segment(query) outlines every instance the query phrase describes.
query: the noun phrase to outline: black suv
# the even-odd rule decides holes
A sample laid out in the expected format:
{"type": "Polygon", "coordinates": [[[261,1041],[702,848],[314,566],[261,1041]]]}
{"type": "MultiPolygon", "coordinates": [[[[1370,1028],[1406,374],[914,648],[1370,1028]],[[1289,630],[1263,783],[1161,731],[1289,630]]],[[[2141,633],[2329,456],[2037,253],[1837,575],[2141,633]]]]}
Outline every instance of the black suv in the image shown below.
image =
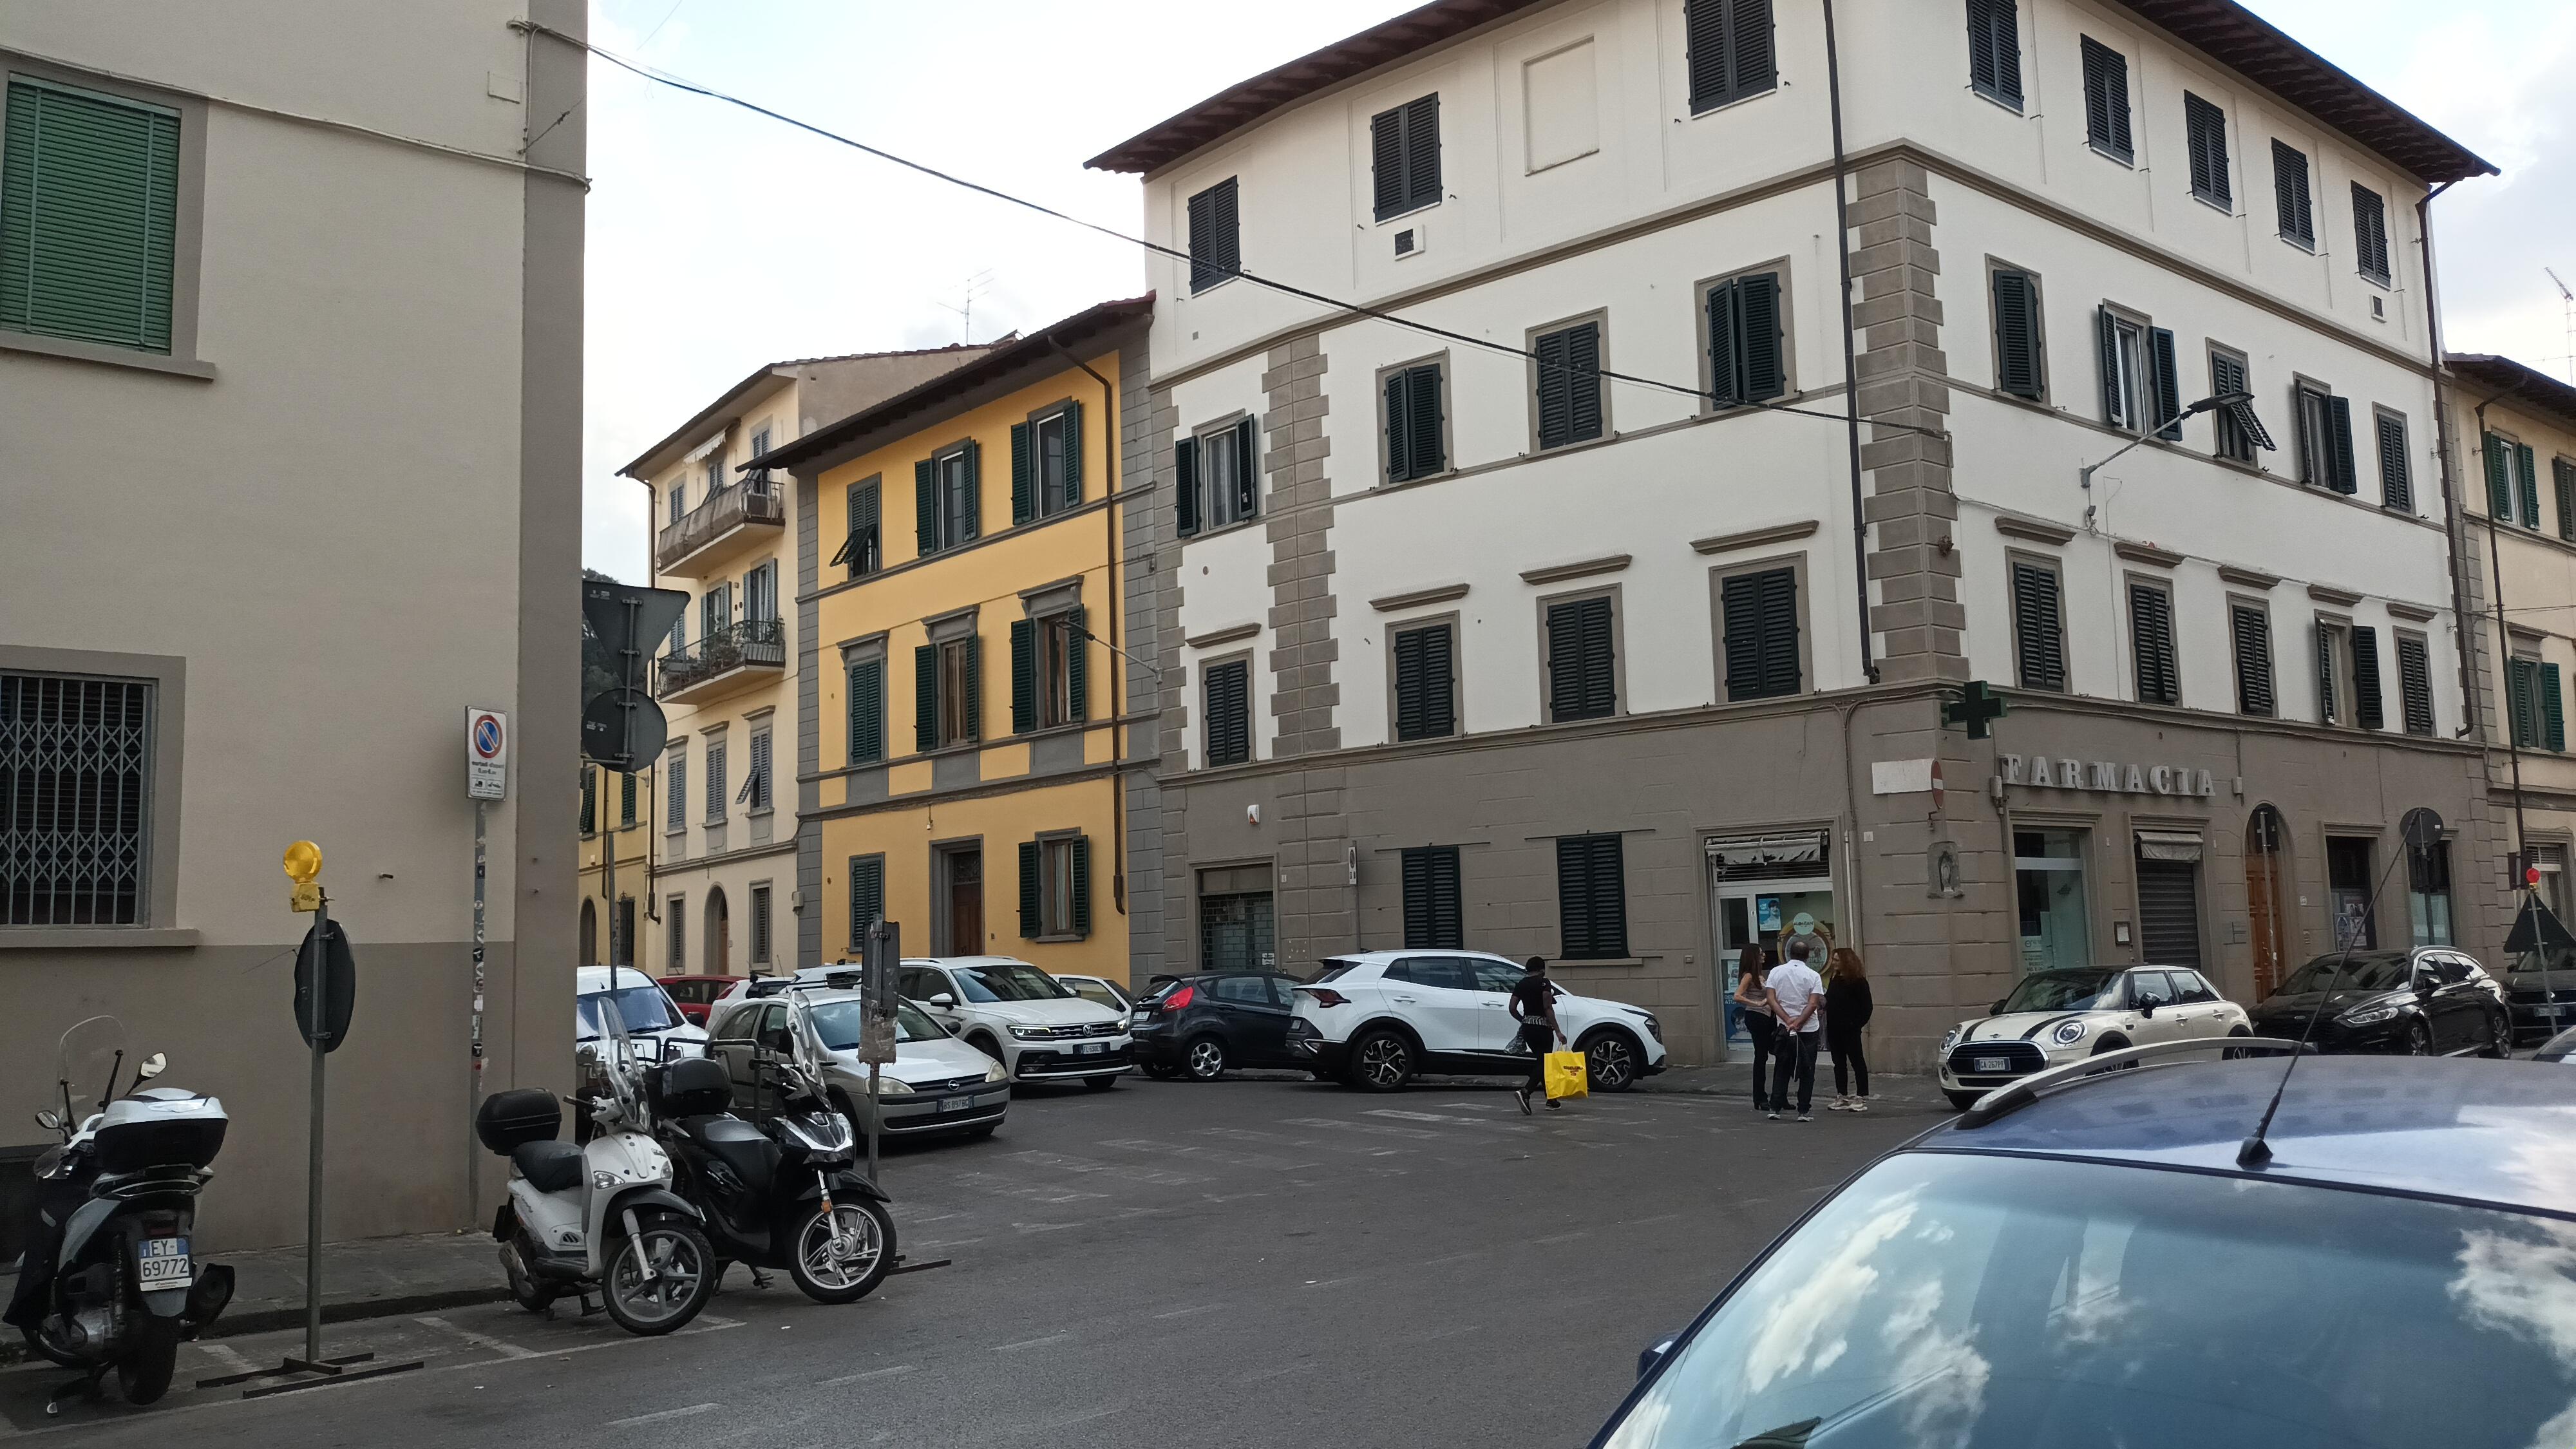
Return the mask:
{"type": "Polygon", "coordinates": [[[2306,1041],[2324,1053],[2390,1053],[2416,1055],[2508,1055],[2511,1036],[2505,992],[2472,958],[2450,948],[2421,947],[2410,950],[2321,955],[2300,967],[2248,1015],[2255,1035],[2306,1041]]]}
{"type": "Polygon", "coordinates": [[[1294,1007],[1295,977],[1275,972],[1214,972],[1158,980],[1153,990],[1134,1003],[1131,1032],[1135,1057],[1149,1076],[1211,1081],[1236,1067],[1309,1067],[1311,1063],[1291,1055],[1286,1038],[1294,1007]]]}

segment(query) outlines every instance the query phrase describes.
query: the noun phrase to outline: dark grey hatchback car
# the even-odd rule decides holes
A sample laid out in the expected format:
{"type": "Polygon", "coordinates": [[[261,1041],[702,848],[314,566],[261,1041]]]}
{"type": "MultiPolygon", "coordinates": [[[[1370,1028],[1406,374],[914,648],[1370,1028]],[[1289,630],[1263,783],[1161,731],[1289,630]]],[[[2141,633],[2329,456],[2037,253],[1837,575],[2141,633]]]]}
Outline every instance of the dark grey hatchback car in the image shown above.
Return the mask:
{"type": "Polygon", "coordinates": [[[2283,1076],[2285,1056],[2025,1081],[1865,1168],[1748,1266],[1684,1334],[1647,1352],[1638,1384],[1594,1441],[1596,1449],[2162,1449],[2313,1449],[2349,1445],[2508,1449],[2576,1443],[2576,1078],[2556,1067],[2463,1060],[2312,1056],[2301,1060],[2253,1166],[2239,1154],[2283,1076]]]}

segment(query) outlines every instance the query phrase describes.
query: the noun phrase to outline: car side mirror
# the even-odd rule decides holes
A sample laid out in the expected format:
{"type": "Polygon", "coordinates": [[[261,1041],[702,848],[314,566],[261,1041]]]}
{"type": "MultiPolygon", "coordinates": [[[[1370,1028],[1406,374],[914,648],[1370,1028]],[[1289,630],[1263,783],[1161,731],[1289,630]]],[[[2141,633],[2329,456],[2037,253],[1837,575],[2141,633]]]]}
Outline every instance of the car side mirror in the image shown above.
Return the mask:
{"type": "Polygon", "coordinates": [[[2430,995],[2439,989],[2439,983],[2429,975],[2419,975],[2413,979],[2412,987],[2417,995],[2430,995]]]}
{"type": "Polygon", "coordinates": [[[2149,996],[2141,999],[2137,1008],[2141,1016],[2151,1018],[2159,1007],[2165,1004],[2160,997],[2149,996]]]}
{"type": "Polygon", "coordinates": [[[927,1004],[941,1010],[949,1010],[954,1008],[956,1004],[956,999],[950,992],[939,992],[929,998],[927,1004]]]}
{"type": "Polygon", "coordinates": [[[2004,1013],[2008,998],[1998,1000],[1991,1004],[1989,1016],[1998,1016],[2004,1013]]]}
{"type": "Polygon", "coordinates": [[[140,1064],[137,1070],[137,1081],[152,1080],[165,1072],[167,1068],[166,1054],[155,1053],[140,1064]]]}
{"type": "Polygon", "coordinates": [[[1653,1371],[1669,1354],[1677,1341],[1671,1337],[1666,1337],[1640,1351],[1637,1363],[1637,1375],[1641,1379],[1653,1371]]]}
{"type": "Polygon", "coordinates": [[[50,1109],[39,1109],[34,1115],[36,1123],[47,1130],[58,1131],[63,1130],[64,1124],[61,1118],[50,1109]]]}

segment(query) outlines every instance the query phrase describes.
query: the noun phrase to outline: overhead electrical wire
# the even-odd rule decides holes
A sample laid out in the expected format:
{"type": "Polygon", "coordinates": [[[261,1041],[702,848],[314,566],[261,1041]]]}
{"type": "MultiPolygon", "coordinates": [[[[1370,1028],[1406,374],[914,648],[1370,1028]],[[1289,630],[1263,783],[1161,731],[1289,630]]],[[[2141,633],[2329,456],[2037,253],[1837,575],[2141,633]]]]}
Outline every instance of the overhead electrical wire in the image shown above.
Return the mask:
{"type": "MultiPolygon", "coordinates": [[[[1188,253],[919,162],[774,109],[607,50],[583,38],[539,22],[514,19],[513,28],[549,37],[584,51],[651,82],[733,106],[940,181],[1184,263],[1193,261],[1188,253]]],[[[1534,350],[1452,330],[1326,294],[1237,267],[1230,276],[1349,315],[1379,321],[1460,344],[1539,363],[1534,350]]],[[[1707,401],[1712,397],[1705,389],[1603,368],[1594,370],[1600,378],[1707,401]]],[[[1731,401],[1727,405],[1850,423],[1851,415],[1776,403],[1731,401]]],[[[1862,417],[1861,421],[1935,437],[1947,437],[1944,431],[1889,419],[1862,417]]]]}

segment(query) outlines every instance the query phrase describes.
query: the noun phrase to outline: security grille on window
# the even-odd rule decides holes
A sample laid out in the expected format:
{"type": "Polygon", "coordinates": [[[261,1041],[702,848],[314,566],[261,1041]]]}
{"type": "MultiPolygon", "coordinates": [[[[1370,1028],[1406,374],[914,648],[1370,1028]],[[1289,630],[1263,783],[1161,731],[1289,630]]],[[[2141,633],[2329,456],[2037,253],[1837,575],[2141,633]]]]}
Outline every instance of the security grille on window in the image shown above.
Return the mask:
{"type": "Polygon", "coordinates": [[[885,706],[885,662],[878,658],[870,658],[850,664],[848,682],[849,728],[848,762],[853,765],[876,763],[884,760],[886,751],[885,706]]]}
{"type": "Polygon", "coordinates": [[[2097,310],[2097,335],[2106,423],[2133,434],[2155,429],[2155,436],[2172,442],[2181,439],[2179,386],[2174,336],[2171,330],[2151,327],[2105,305],[2097,310]]]}
{"type": "Polygon", "coordinates": [[[2430,736],[2436,732],[2428,643],[2419,636],[2397,635],[2395,646],[2398,663],[2405,732],[2411,735],[2430,736]]]}
{"type": "Polygon", "coordinates": [[[1780,275],[1774,271],[1733,278],[1710,286],[1706,297],[1705,320],[1713,405],[1722,408],[1770,400],[1786,392],[1784,332],[1780,296],[1780,275]]]}
{"type": "Polygon", "coordinates": [[[881,489],[879,481],[851,485],[845,497],[849,531],[839,551],[830,560],[831,566],[846,568],[848,577],[857,578],[876,573],[884,566],[881,527],[881,489]]]}
{"type": "Polygon", "coordinates": [[[1395,733],[1397,741],[1447,737],[1456,733],[1454,674],[1454,637],[1451,625],[1443,623],[1393,632],[1392,639],[1396,696],[1395,733]]]}
{"type": "Polygon", "coordinates": [[[1439,98],[1435,93],[1373,116],[1371,124],[1375,219],[1381,222],[1437,203],[1442,198],[1439,98]]]}
{"type": "Polygon", "coordinates": [[[1089,842],[1087,836],[1049,837],[1020,843],[1018,850],[1020,935],[1025,939],[1085,937],[1090,929],[1089,842]]]}
{"type": "Polygon", "coordinates": [[[2134,163],[2127,65],[2126,57],[2089,37],[2083,37],[2081,49],[2088,143],[2095,149],[2124,163],[2134,163]]]}
{"type": "Polygon", "coordinates": [[[1013,522],[1016,526],[1078,506],[1082,500],[1080,465],[1081,404],[1070,403],[1033,422],[1014,424],[1011,429],[1013,522]]]}
{"type": "Polygon", "coordinates": [[[771,961],[772,943],[771,909],[772,893],[770,886],[753,886],[749,892],[750,906],[750,959],[756,965],[765,965],[771,961]]]}
{"type": "Polygon", "coordinates": [[[1998,268],[1991,275],[1997,360],[1997,390],[2037,401],[2046,395],[2042,318],[2038,279],[2034,274],[2016,269],[1998,268]]]}
{"type": "Polygon", "coordinates": [[[2225,115],[2220,107],[2186,90],[2184,105],[2192,191],[2194,196],[2224,210],[2232,210],[2232,189],[2230,180],[2225,115]]]}
{"type": "Polygon", "coordinates": [[[2254,716],[2271,716],[2275,711],[2271,651],[2267,614],[2259,608],[2236,604],[2231,607],[2231,635],[2240,712],[2254,716]]]}
{"type": "Polygon", "coordinates": [[[1237,178],[1230,177],[1190,197],[1187,204],[1192,293],[1202,292],[1236,275],[1241,271],[1237,178]]]}
{"type": "Polygon", "coordinates": [[[754,813],[771,809],[771,735],[765,731],[751,736],[747,771],[743,786],[736,796],[736,803],[743,804],[754,813]]]}
{"type": "Polygon", "coordinates": [[[921,646],[916,649],[916,748],[923,752],[972,742],[980,738],[980,697],[979,640],[974,634],[961,638],[921,646]]]}
{"type": "Polygon", "coordinates": [[[2013,563],[2011,579],[2018,679],[2023,688],[2063,692],[2067,687],[2065,645],[2062,626],[2060,578],[2055,570],[2040,564],[2018,560],[2013,563]]]}
{"type": "Polygon", "coordinates": [[[1783,567],[1728,576],[1719,586],[1727,700],[1738,701],[1797,694],[1802,686],[1796,569],[1783,567]]]}
{"type": "Polygon", "coordinates": [[[2305,249],[2314,250],[2315,243],[2308,156],[2276,139],[2271,144],[2276,196],[2276,211],[2279,236],[2305,249]]]}
{"type": "Polygon", "coordinates": [[[686,829],[687,773],[687,759],[685,754],[675,753],[667,761],[665,771],[668,793],[666,805],[666,829],[672,833],[679,833],[686,829]]]}
{"type": "Polygon", "coordinates": [[[1429,361],[1386,374],[1383,399],[1388,482],[1402,482],[1433,476],[1447,470],[1443,412],[1441,363],[1429,361]]]}
{"type": "Polygon", "coordinates": [[[2383,482],[2383,506],[2397,512],[2412,512],[2411,469],[2406,426],[2403,419],[2383,412],[2375,415],[2375,430],[2383,482]]]}
{"type": "Polygon", "coordinates": [[[1695,114],[1775,89],[1777,80],[1772,0],[1684,0],[1683,8],[1691,109],[1695,114]]]}
{"type": "Polygon", "coordinates": [[[181,116],[172,110],[23,76],[10,76],[6,91],[5,148],[0,150],[0,329],[72,339],[147,352],[171,352],[181,116]]]}
{"type": "Polygon", "coordinates": [[[1043,618],[1013,621],[1011,630],[1014,733],[1022,733],[1079,722],[1086,717],[1087,683],[1085,612],[1078,607],[1043,618]]]}
{"type": "Polygon", "coordinates": [[[2357,268],[2362,276],[2383,286],[2389,285],[2392,281],[2385,217],[2385,203],[2380,194],[2355,182],[2351,187],[2356,234],[2357,268]]]}
{"type": "Polygon", "coordinates": [[[1595,597],[1550,604],[1546,614],[1548,719],[1557,722],[1613,716],[1617,711],[1614,607],[1610,597],[1595,597]]]}
{"type": "Polygon", "coordinates": [[[1251,741],[1247,662],[1239,659],[1209,666],[1204,671],[1205,721],[1205,756],[1209,766],[1240,764],[1250,760],[1251,741]]]}
{"type": "Polygon", "coordinates": [[[1248,417],[1231,426],[1175,442],[1175,489],[1178,532],[1184,537],[1257,517],[1259,496],[1257,423],[1248,417]]]}
{"type": "Polygon", "coordinates": [[[1967,0],[1971,82],[1973,90],[2019,113],[2024,103],[2016,0],[1967,0]]]}
{"type": "Polygon", "coordinates": [[[151,825],[154,684],[143,681],[0,672],[0,926],[130,926],[146,924],[145,875],[151,825]]]}
{"type": "Polygon", "coordinates": [[[2294,403],[2302,483],[2349,495],[2357,492],[2358,480],[2352,436],[2349,398],[2332,395],[2314,384],[2301,383],[2295,388],[2294,403]]]}
{"type": "Polygon", "coordinates": [[[2172,706],[2179,703],[2179,676],[2170,596],[2162,587],[2135,581],[2130,586],[2132,645],[2138,701],[2172,706]]]}
{"type": "Polygon", "coordinates": [[[1559,838],[1557,845],[1562,957],[1571,960],[1624,958],[1628,953],[1626,926],[1622,836],[1613,834],[1559,838]]]}
{"type": "Polygon", "coordinates": [[[727,814],[726,801],[727,747],[718,741],[707,745],[705,753],[705,807],[707,824],[723,823],[727,814]]]}
{"type": "Polygon", "coordinates": [[[882,856],[850,857],[848,862],[851,896],[849,946],[854,953],[863,947],[868,928],[884,917],[884,862],[882,856]]]}
{"type": "Polygon", "coordinates": [[[1533,344],[1538,446],[1544,450],[1601,437],[1604,425],[1603,384],[1600,375],[1600,324],[1589,321],[1538,336],[1533,344]]]}
{"type": "Polygon", "coordinates": [[[1406,949],[1453,950],[1464,949],[1459,850],[1453,846],[1408,848],[1401,852],[1404,942],[1406,949]]]}

